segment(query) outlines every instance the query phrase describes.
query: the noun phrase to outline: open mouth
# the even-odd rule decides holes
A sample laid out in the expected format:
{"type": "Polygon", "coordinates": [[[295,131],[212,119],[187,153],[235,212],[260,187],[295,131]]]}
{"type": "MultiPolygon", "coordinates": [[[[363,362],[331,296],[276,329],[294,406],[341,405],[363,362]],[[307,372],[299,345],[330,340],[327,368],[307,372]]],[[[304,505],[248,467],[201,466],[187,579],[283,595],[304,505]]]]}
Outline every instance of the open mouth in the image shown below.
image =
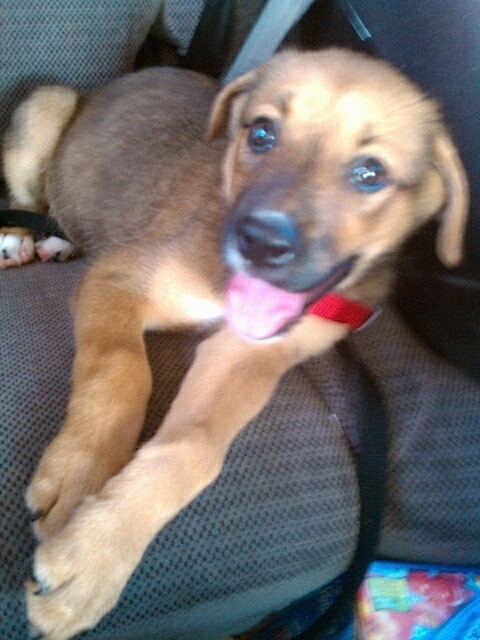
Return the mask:
{"type": "Polygon", "coordinates": [[[350,273],[357,257],[350,257],[339,263],[310,290],[299,292],[292,292],[282,289],[262,280],[251,277],[242,273],[235,273],[228,284],[225,298],[226,306],[226,318],[231,327],[239,334],[252,339],[259,340],[272,337],[284,330],[302,316],[306,307],[330,291],[350,273]]]}

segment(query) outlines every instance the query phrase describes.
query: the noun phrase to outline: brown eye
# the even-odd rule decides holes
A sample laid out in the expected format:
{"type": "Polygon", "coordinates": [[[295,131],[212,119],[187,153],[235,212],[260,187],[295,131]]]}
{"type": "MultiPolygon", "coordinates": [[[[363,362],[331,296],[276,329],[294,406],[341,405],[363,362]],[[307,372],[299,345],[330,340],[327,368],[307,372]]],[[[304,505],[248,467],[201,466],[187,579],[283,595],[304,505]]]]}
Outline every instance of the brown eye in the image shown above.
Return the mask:
{"type": "Polygon", "coordinates": [[[272,119],[265,117],[257,117],[250,126],[248,132],[248,144],[251,150],[256,153],[261,153],[269,151],[276,145],[278,132],[277,131],[277,123],[272,119]]]}
{"type": "Polygon", "coordinates": [[[380,161],[374,158],[358,158],[349,168],[348,178],[353,187],[359,191],[366,193],[370,193],[378,191],[389,184],[389,179],[386,169],[380,161]]]}

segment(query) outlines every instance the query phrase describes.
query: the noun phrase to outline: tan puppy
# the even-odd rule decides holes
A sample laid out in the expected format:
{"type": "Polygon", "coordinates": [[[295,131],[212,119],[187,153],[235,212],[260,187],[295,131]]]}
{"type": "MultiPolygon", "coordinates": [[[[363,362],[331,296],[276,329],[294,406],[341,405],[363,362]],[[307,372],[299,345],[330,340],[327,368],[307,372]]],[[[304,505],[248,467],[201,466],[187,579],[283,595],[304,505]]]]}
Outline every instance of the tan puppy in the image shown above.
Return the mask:
{"type": "MultiPolygon", "coordinates": [[[[73,387],[65,425],[44,454],[27,494],[28,507],[39,515],[35,528],[41,543],[35,555],[35,583],[26,588],[31,623],[53,640],[63,640],[93,625],[112,608],[150,541],[164,525],[219,475],[229,445],[242,427],[266,405],[282,373],[310,356],[324,352],[357,325],[358,314],[376,306],[389,290],[391,257],[409,234],[439,212],[438,256],[447,266],[459,262],[468,202],[466,176],[434,102],[387,64],[347,52],[329,50],[318,53],[284,53],[219,92],[213,82],[191,72],[155,68],[122,78],[84,98],[72,92],[59,97],[49,152],[34,146],[35,135],[18,116],[7,150],[7,160],[20,151],[33,154],[32,166],[42,165],[42,171],[23,173],[10,182],[11,195],[21,206],[24,187],[39,194],[36,207],[48,206],[76,245],[96,257],[77,293],[74,312],[77,351],[73,367],[73,387]],[[220,321],[225,315],[228,321],[200,346],[194,363],[158,433],[133,456],[152,385],[143,339],[143,330],[220,321]],[[336,312],[304,313],[316,300],[333,302],[336,312]],[[204,139],[212,102],[209,128],[211,141],[204,139]],[[66,122],[60,141],[59,121],[66,122]],[[228,141],[219,137],[226,128],[228,141]]],[[[34,114],[38,93],[27,103],[34,114]]]]}

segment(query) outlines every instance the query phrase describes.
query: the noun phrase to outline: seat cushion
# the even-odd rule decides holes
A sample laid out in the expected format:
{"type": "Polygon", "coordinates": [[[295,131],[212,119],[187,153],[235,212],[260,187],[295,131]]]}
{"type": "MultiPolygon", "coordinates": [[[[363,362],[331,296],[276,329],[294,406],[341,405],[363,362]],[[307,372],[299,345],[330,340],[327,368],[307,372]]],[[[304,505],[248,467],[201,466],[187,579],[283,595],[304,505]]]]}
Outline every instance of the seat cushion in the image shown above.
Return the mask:
{"type": "MultiPolygon", "coordinates": [[[[271,403],[234,441],[220,478],[183,511],[155,538],[128,584],[117,607],[85,638],[211,640],[248,629],[270,612],[283,607],[332,579],[346,569],[355,546],[359,512],[354,460],[358,446],[357,418],[359,397],[357,376],[335,350],[294,369],[283,379],[271,403]]],[[[387,400],[390,423],[389,498],[380,551],[385,556],[400,559],[466,563],[480,562],[478,531],[480,481],[480,391],[472,382],[424,348],[390,310],[352,339],[353,346],[372,371],[387,400]]],[[[73,344],[68,301],[87,264],[81,259],[62,264],[35,263],[0,273],[0,474],[0,636],[5,640],[22,640],[28,635],[22,593],[34,546],[22,495],[44,448],[61,426],[69,391],[73,344]]],[[[158,426],[191,359],[197,338],[190,334],[150,334],[146,337],[155,383],[146,421],[144,438],[158,426]]]]}

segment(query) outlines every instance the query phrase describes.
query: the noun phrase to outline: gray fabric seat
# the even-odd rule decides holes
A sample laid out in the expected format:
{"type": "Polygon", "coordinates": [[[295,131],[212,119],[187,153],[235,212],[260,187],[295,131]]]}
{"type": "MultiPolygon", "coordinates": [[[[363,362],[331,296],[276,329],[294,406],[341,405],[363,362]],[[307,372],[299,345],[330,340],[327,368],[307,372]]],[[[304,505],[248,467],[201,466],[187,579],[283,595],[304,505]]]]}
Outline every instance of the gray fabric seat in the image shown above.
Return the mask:
{"type": "Polygon", "coordinates": [[[113,77],[132,70],[137,53],[158,13],[161,0],[100,0],[93,5],[72,0],[6,0],[0,9],[2,46],[0,51],[2,72],[0,76],[0,132],[6,126],[11,109],[38,84],[58,83],[70,84],[82,89],[88,89],[106,82],[113,77]]]}
{"type": "MultiPolygon", "coordinates": [[[[147,638],[210,640],[247,629],[271,611],[280,608],[332,579],[347,568],[356,540],[358,513],[357,487],[352,457],[357,445],[358,386],[354,374],[335,351],[312,360],[287,375],[269,406],[234,442],[221,477],[170,524],[152,543],[114,611],[93,631],[86,634],[85,638],[147,638]]],[[[380,552],[391,558],[447,563],[479,563],[480,398],[480,388],[420,345],[395,314],[388,310],[375,323],[352,338],[353,346],[374,373],[387,400],[390,419],[390,454],[389,495],[380,552]]],[[[73,346],[68,300],[86,264],[84,259],[62,264],[34,264],[0,273],[0,403],[1,411],[0,636],[5,640],[19,640],[28,637],[21,590],[34,546],[23,501],[24,490],[44,447],[60,427],[68,393],[73,346]]],[[[152,334],[146,338],[156,382],[148,413],[145,436],[156,428],[191,357],[195,339],[190,334],[167,336],[152,334]]]]}

